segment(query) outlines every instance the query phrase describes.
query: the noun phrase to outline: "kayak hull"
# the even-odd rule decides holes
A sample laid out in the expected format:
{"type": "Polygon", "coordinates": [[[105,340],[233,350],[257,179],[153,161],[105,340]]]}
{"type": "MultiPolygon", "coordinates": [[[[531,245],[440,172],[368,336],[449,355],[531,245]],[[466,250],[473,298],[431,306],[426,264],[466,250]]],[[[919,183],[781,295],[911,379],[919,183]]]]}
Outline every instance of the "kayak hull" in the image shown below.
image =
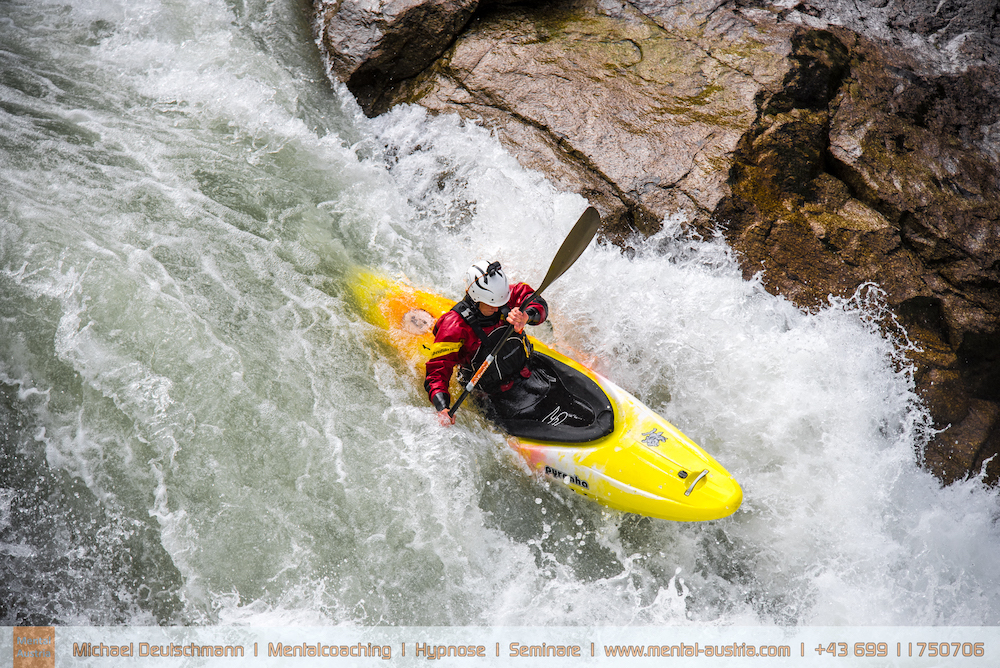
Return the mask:
{"type": "MultiPolygon", "coordinates": [[[[742,504],[742,489],[733,476],[709,454],[670,423],[613,382],[540,341],[529,337],[536,352],[556,360],[593,380],[607,397],[614,411],[614,429],[606,436],[579,444],[507,436],[507,442],[537,478],[551,480],[608,507],[635,514],[674,521],[708,521],[732,515],[742,504]]],[[[454,301],[372,273],[360,272],[351,283],[351,297],[364,318],[387,332],[392,345],[417,373],[421,373],[434,339],[431,330],[434,321],[454,305],[454,301]]]]}

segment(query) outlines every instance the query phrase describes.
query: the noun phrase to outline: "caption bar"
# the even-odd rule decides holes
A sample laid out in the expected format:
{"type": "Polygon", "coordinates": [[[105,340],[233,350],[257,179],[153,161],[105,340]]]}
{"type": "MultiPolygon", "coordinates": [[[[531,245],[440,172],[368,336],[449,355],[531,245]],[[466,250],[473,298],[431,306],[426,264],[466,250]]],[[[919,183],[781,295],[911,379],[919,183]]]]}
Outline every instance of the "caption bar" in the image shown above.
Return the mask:
{"type": "Polygon", "coordinates": [[[388,665],[415,664],[497,666],[626,665],[650,665],[664,658],[690,665],[751,666],[777,664],[800,666],[936,666],[946,659],[949,666],[994,666],[1000,655],[1000,627],[711,627],[625,628],[341,627],[300,627],[14,627],[0,636],[9,643],[14,668],[51,668],[76,665],[155,666],[310,665],[388,665]]]}

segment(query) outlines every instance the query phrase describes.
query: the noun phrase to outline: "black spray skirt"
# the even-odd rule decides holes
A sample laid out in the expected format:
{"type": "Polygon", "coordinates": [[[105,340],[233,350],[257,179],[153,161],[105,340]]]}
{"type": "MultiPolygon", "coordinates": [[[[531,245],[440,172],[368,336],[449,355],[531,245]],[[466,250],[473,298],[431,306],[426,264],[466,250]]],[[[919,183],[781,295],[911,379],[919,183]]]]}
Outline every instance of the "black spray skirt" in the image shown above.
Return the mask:
{"type": "Polygon", "coordinates": [[[510,390],[491,395],[477,393],[476,402],[486,417],[512,436],[534,440],[569,443],[582,443],[596,440],[611,433],[614,428],[614,415],[610,400],[598,384],[584,374],[553,358],[538,352],[533,352],[529,360],[530,378],[518,380],[510,390]]]}

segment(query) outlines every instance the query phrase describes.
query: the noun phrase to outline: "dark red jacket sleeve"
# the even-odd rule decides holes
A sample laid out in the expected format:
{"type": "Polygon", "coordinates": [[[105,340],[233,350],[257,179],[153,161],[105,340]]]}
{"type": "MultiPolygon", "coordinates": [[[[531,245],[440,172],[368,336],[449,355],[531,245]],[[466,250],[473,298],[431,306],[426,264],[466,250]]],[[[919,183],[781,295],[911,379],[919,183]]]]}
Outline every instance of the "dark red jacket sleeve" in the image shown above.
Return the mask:
{"type": "Polygon", "coordinates": [[[434,395],[444,392],[446,403],[450,404],[449,386],[455,365],[468,364],[478,346],[478,340],[475,334],[458,313],[453,311],[448,311],[438,319],[434,327],[435,340],[431,348],[430,356],[426,364],[425,388],[429,398],[434,404],[434,395]]]}
{"type": "Polygon", "coordinates": [[[525,305],[524,302],[531,296],[534,291],[532,287],[525,283],[517,283],[511,287],[511,296],[508,302],[508,308],[521,307],[521,311],[526,311],[529,306],[532,306],[539,311],[541,318],[536,324],[544,322],[548,315],[547,304],[540,296],[531,302],[531,304],[525,305]]]}

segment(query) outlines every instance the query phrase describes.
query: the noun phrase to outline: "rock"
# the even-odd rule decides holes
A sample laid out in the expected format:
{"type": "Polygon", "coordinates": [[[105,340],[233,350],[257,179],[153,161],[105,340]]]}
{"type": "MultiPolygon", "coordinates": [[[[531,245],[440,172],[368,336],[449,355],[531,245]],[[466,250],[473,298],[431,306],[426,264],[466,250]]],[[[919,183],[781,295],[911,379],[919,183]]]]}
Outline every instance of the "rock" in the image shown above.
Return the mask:
{"type": "Polygon", "coordinates": [[[830,30],[792,49],[796,64],[787,81],[797,81],[796,69],[841,72],[841,80],[823,105],[821,96],[791,99],[796,108],[785,112],[790,98],[785,85],[777,103],[764,99],[758,121],[742,142],[732,173],[732,196],[717,209],[731,244],[742,254],[748,275],[763,267],[766,285],[806,307],[822,304],[829,295],[848,296],[862,283],[876,283],[920,350],[913,351],[917,385],[942,433],[933,440],[926,460],[948,481],[968,475],[980,449],[1000,423],[1000,309],[1000,169],[994,156],[981,150],[990,128],[1000,122],[1000,77],[994,69],[972,68],[958,75],[929,74],[908,56],[845,31],[830,30]]]}
{"type": "MultiPolygon", "coordinates": [[[[764,81],[780,81],[785,72],[781,39],[757,33],[752,24],[732,14],[699,22],[680,12],[653,20],[626,3],[556,2],[542,8],[514,6],[483,12],[440,61],[408,88],[405,99],[439,112],[456,112],[468,118],[482,119],[527,167],[545,170],[561,187],[585,194],[613,224],[607,233],[621,240],[638,230],[646,234],[656,230],[664,216],[680,209],[706,218],[725,194],[729,156],[756,116],[754,100],[764,81]],[[669,32],[663,25],[683,25],[683,31],[669,32]],[[734,33],[746,38],[734,43],[734,33]]],[[[708,3],[690,3],[690,7],[710,13],[708,3]]]]}
{"type": "MultiPolygon", "coordinates": [[[[987,458],[994,457],[1000,445],[1000,431],[996,428],[1000,418],[1000,407],[997,403],[978,400],[973,400],[963,421],[945,432],[938,438],[938,447],[928,448],[925,454],[925,465],[946,484],[965,479],[971,475],[977,474],[987,458]]],[[[995,484],[997,480],[997,468],[987,466],[986,471],[987,479],[995,484]]]]}
{"type": "Polygon", "coordinates": [[[1000,63],[1000,32],[996,0],[950,0],[944,3],[933,0],[807,0],[796,4],[781,2],[773,3],[761,2],[760,6],[769,8],[777,15],[805,26],[825,28],[834,25],[846,27],[865,37],[900,47],[938,69],[957,72],[971,66],[997,67],[1000,63]]]}
{"type": "Polygon", "coordinates": [[[478,6],[480,0],[314,0],[314,10],[319,28],[319,42],[332,77],[346,83],[368,116],[386,111],[393,104],[395,91],[409,79],[422,72],[438,58],[467,23],[478,6]]]}

